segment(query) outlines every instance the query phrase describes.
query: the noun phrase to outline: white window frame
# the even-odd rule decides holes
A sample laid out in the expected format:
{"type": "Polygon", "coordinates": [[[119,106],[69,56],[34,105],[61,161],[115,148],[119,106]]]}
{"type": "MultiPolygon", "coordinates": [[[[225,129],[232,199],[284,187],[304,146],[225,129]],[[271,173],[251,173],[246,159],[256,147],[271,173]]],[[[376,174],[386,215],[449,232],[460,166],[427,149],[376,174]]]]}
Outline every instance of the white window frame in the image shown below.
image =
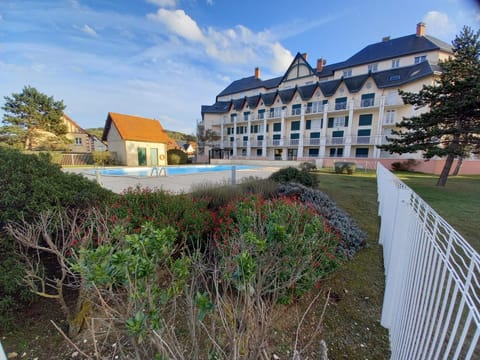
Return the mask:
{"type": "Polygon", "coordinates": [[[341,117],[334,117],[333,126],[335,128],[341,127],[345,127],[345,116],[341,117]]]}
{"type": "Polygon", "coordinates": [[[391,64],[393,65],[390,67],[395,68],[399,68],[400,66],[400,59],[393,59],[391,64]]]}
{"type": "Polygon", "coordinates": [[[414,59],[414,64],[419,64],[419,63],[427,61],[427,55],[423,55],[419,56],[416,56],[414,59]]]}
{"type": "Polygon", "coordinates": [[[75,137],[75,145],[83,145],[83,143],[82,138],[79,137],[75,137]]]}
{"type": "Polygon", "coordinates": [[[352,75],[352,69],[346,69],[348,70],[343,70],[343,77],[346,78],[351,77],[352,75]]]}
{"type": "Polygon", "coordinates": [[[371,72],[377,72],[378,70],[378,63],[372,63],[374,64],[369,64],[368,67],[368,71],[371,72]]]}
{"type": "Polygon", "coordinates": [[[394,110],[387,110],[385,114],[385,119],[384,123],[387,124],[393,124],[395,123],[396,111],[394,110]]]}

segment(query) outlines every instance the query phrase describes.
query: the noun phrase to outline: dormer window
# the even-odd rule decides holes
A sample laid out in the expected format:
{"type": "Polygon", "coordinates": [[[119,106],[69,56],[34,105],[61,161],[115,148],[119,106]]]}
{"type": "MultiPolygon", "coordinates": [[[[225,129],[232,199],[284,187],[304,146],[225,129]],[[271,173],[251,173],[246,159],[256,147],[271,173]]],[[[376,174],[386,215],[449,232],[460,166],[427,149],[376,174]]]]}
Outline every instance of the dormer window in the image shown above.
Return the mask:
{"type": "Polygon", "coordinates": [[[368,72],[377,72],[378,70],[378,63],[373,63],[375,64],[369,64],[368,67],[368,72]]]}
{"type": "Polygon", "coordinates": [[[425,55],[421,55],[423,56],[418,56],[414,58],[414,64],[418,64],[427,60],[427,56],[425,55]]]}
{"type": "Polygon", "coordinates": [[[346,70],[344,70],[343,73],[343,77],[346,78],[351,77],[352,75],[352,70],[350,69],[346,70]]]}
{"type": "Polygon", "coordinates": [[[392,60],[392,66],[390,67],[394,68],[398,68],[400,65],[400,59],[396,59],[392,60]]]}

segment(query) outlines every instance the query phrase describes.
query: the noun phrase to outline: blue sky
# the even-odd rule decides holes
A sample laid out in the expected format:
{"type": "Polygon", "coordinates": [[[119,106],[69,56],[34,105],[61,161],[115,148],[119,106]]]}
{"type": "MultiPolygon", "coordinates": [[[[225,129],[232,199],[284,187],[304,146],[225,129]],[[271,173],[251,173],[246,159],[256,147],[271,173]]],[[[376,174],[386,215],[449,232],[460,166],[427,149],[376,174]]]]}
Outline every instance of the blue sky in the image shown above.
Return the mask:
{"type": "Polygon", "coordinates": [[[325,58],[329,64],[345,60],[366,45],[380,41],[383,36],[398,37],[414,33],[418,22],[423,21],[427,24],[426,33],[450,43],[465,24],[477,30],[480,26],[480,8],[474,0],[409,0],[397,1],[359,0],[330,1],[322,0],[276,1],[240,0],[0,0],[0,105],[4,105],[4,97],[20,91],[27,84],[58,100],[64,100],[67,114],[84,128],[103,127],[108,111],[159,119],[166,129],[194,134],[196,121],[201,118],[200,109],[202,104],[213,104],[216,95],[234,80],[252,75],[255,67],[260,67],[262,79],[282,75],[297,52],[307,53],[310,64],[315,67],[317,57],[325,58]]]}

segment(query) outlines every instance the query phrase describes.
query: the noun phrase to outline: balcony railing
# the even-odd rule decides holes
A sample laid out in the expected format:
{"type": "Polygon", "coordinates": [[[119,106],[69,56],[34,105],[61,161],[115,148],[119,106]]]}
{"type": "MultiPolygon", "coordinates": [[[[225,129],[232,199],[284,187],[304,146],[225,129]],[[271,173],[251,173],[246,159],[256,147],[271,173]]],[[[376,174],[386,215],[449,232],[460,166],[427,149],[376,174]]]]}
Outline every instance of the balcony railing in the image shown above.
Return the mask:
{"type": "Polygon", "coordinates": [[[360,103],[360,107],[364,108],[367,107],[371,107],[375,106],[375,99],[370,98],[368,99],[361,99],[360,103]]]}
{"type": "Polygon", "coordinates": [[[284,141],[284,145],[287,146],[297,146],[299,145],[299,141],[301,140],[298,139],[285,139],[284,141]]]}
{"type": "Polygon", "coordinates": [[[345,143],[345,138],[343,137],[334,137],[330,138],[327,138],[326,144],[329,145],[341,145],[345,143]]]}
{"type": "Polygon", "coordinates": [[[291,114],[292,116],[296,116],[301,115],[301,108],[296,108],[291,110],[291,114]]]}
{"type": "Polygon", "coordinates": [[[306,140],[305,138],[304,145],[307,146],[313,146],[320,145],[320,138],[307,138],[306,140]]]}
{"type": "Polygon", "coordinates": [[[339,110],[346,110],[347,108],[347,103],[346,101],[344,102],[339,102],[334,104],[334,110],[338,111],[339,110]]]}
{"type": "Polygon", "coordinates": [[[352,137],[352,144],[370,144],[371,138],[370,136],[356,136],[352,137]]]}

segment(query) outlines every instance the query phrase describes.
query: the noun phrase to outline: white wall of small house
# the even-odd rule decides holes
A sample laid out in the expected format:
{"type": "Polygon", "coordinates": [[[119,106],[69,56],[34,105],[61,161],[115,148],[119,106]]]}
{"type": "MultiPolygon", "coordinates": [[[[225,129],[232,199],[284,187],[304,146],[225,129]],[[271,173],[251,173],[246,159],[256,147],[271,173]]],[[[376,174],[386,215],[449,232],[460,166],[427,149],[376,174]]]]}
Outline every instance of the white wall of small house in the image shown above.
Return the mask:
{"type": "Polygon", "coordinates": [[[154,159],[151,158],[151,149],[157,149],[158,157],[157,162],[159,166],[167,166],[167,144],[161,143],[148,142],[132,141],[125,141],[126,156],[126,160],[125,165],[130,166],[139,166],[138,157],[138,148],[146,148],[146,166],[150,166],[154,163],[154,159]]]}

